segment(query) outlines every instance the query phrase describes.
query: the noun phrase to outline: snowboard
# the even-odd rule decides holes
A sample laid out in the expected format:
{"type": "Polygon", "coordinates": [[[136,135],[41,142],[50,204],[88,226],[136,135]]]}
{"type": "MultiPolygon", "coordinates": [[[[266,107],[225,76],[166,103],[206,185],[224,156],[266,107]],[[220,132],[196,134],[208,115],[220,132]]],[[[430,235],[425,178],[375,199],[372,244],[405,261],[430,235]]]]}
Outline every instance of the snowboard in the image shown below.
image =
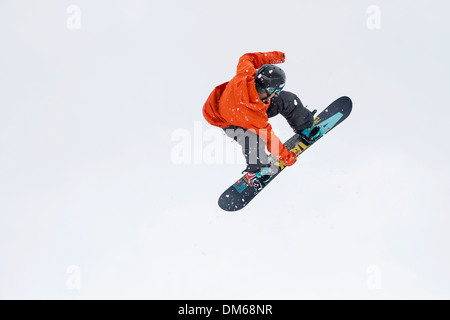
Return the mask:
{"type": "MultiPolygon", "coordinates": [[[[272,176],[268,180],[266,175],[259,173],[253,174],[247,173],[239,179],[222,194],[218,201],[219,207],[225,211],[232,212],[240,210],[247,206],[254,198],[286,168],[286,164],[269,154],[269,159],[271,163],[272,176]]],[[[310,141],[305,137],[308,137],[311,129],[307,129],[301,132],[303,135],[297,134],[294,135],[283,144],[296,154],[297,158],[306,150],[318,141],[325,135],[342,122],[350,115],[352,108],[352,102],[349,97],[343,96],[334,101],[314,118],[314,127],[320,127],[320,134],[315,140],[310,141]]]]}

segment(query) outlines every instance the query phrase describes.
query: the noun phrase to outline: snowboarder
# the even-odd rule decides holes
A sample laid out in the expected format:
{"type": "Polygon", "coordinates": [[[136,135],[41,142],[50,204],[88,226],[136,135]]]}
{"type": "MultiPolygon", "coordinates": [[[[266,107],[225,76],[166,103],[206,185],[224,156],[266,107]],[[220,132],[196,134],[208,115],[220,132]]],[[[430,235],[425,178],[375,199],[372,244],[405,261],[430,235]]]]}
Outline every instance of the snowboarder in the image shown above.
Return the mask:
{"type": "MultiPolygon", "coordinates": [[[[224,129],[227,136],[238,142],[241,147],[246,160],[247,166],[243,173],[252,174],[256,173],[270,175],[270,164],[265,148],[278,159],[282,161],[289,167],[296,162],[296,155],[285,147],[273,131],[268,119],[279,114],[283,115],[296,134],[313,126],[314,113],[305,108],[299,98],[293,93],[286,91],[282,91],[285,86],[286,80],[285,72],[279,67],[274,65],[285,62],[285,53],[277,51],[264,53],[247,53],[240,58],[237,68],[236,76],[229,81],[218,86],[213,90],[203,107],[203,116],[210,124],[224,129]]],[[[307,139],[314,139],[316,133],[313,129],[312,135],[307,139]]]]}

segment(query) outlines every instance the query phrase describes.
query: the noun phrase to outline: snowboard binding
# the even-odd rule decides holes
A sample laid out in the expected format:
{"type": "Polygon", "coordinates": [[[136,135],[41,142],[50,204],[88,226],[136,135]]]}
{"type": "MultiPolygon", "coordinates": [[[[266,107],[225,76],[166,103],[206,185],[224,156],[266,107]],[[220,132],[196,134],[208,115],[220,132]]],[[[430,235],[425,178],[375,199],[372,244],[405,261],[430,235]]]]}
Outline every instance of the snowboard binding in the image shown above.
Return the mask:
{"type": "Polygon", "coordinates": [[[272,179],[272,177],[275,173],[272,164],[269,164],[259,170],[255,172],[245,170],[241,173],[246,175],[245,176],[248,181],[253,181],[254,179],[258,179],[261,183],[266,183],[272,179]]]}
{"type": "Polygon", "coordinates": [[[320,126],[312,126],[311,128],[303,130],[303,131],[299,133],[302,138],[309,142],[313,142],[319,139],[323,134],[321,133],[320,126]]]}
{"type": "Polygon", "coordinates": [[[272,173],[270,165],[267,166],[263,168],[257,173],[256,172],[256,176],[261,182],[266,183],[270,180],[272,179],[272,177],[273,173],[272,173]]]}

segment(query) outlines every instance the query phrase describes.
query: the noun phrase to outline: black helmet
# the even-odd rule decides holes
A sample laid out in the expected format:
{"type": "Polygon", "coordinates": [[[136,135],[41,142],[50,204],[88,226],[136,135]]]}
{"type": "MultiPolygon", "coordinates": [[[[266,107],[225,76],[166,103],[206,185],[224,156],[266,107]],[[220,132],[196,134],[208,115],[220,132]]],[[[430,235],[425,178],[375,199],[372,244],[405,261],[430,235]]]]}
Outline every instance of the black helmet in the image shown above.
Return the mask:
{"type": "Polygon", "coordinates": [[[282,69],[277,66],[269,64],[266,64],[259,68],[255,76],[255,80],[256,86],[260,88],[269,92],[280,92],[284,88],[286,81],[286,77],[285,73],[282,69]]]}

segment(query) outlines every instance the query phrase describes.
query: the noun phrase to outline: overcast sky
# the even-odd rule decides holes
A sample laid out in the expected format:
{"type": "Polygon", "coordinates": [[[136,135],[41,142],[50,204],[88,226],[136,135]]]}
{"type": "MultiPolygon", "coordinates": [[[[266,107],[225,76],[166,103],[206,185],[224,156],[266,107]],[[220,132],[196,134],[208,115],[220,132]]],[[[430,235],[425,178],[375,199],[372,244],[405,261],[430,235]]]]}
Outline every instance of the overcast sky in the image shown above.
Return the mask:
{"type": "MultiPolygon", "coordinates": [[[[448,93],[450,81],[449,5],[448,1],[244,1],[224,1],[62,0],[0,0],[0,298],[7,299],[446,299],[450,298],[449,132],[445,122],[450,116],[448,93]],[[208,161],[209,148],[234,146],[219,129],[211,126],[202,118],[202,107],[213,87],[233,78],[240,55],[249,52],[285,51],[286,90],[296,93],[307,108],[321,110],[341,95],[351,97],[354,105],[352,115],[287,169],[245,209],[230,215],[216,205],[219,195],[237,179],[245,166],[241,161],[208,161]],[[185,150],[183,161],[173,155],[180,149],[185,150]]],[[[293,133],[281,115],[270,121],[284,141],[293,133]]]]}

